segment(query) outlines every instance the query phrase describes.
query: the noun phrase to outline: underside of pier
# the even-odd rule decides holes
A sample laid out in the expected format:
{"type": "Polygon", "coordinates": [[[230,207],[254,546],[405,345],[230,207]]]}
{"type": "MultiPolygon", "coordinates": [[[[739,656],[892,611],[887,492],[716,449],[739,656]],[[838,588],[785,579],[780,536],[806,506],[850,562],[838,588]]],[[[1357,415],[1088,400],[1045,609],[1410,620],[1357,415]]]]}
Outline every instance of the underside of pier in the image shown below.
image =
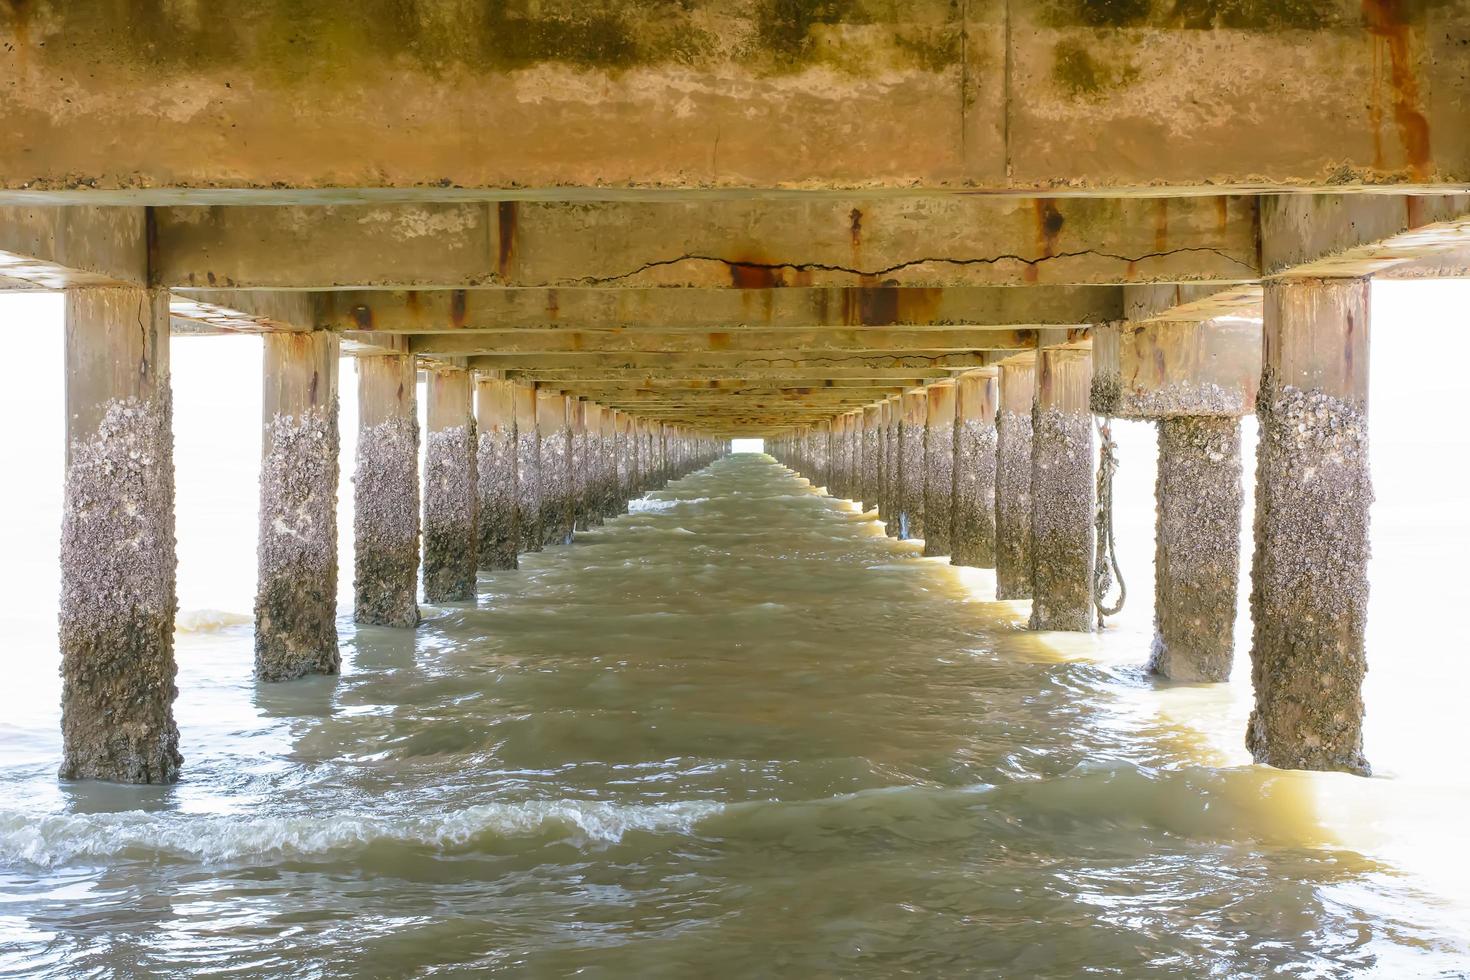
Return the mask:
{"type": "Polygon", "coordinates": [[[629,498],[713,460],[734,436],[760,436],[781,461],[959,564],[996,568],[998,598],[1031,599],[1033,629],[1093,629],[1095,417],[1157,420],[1161,444],[1154,669],[1175,680],[1220,681],[1228,674],[1241,508],[1239,418],[1255,412],[1262,426],[1252,589],[1255,758],[1278,766],[1368,771],[1361,744],[1369,475],[1366,444],[1369,279],[1470,273],[1470,0],[997,0],[474,3],[463,0],[249,0],[222,11],[196,0],[133,6],[98,0],[0,0],[0,288],[68,291],[68,463],[62,622],[67,776],[169,782],[179,774],[172,645],[173,541],[169,334],[267,334],[257,673],[274,681],[338,669],[333,621],[338,357],[360,358],[356,612],[360,622],[414,627],[418,572],[427,602],[474,600],[476,568],[514,569],[518,554],[558,545],[625,508],[629,498]],[[415,376],[427,377],[428,432],[418,432],[415,376]]]}

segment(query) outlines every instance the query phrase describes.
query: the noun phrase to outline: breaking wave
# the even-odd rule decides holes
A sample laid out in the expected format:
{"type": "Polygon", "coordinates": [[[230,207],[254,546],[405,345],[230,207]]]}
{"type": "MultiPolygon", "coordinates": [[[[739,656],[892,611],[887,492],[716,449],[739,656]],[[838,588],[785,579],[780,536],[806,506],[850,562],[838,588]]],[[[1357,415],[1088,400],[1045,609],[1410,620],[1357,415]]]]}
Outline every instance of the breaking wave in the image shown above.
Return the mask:
{"type": "Polygon", "coordinates": [[[208,863],[266,857],[319,855],[384,843],[437,848],[462,848],[482,839],[558,834],[579,845],[618,843],[628,832],[687,833],[698,822],[723,810],[720,803],[692,801],[658,805],[633,805],[565,800],[483,804],[432,815],[394,817],[374,814],[263,816],[232,814],[200,815],[135,811],[89,814],[40,814],[0,810],[0,864],[48,867],[90,859],[192,859],[208,863]]]}

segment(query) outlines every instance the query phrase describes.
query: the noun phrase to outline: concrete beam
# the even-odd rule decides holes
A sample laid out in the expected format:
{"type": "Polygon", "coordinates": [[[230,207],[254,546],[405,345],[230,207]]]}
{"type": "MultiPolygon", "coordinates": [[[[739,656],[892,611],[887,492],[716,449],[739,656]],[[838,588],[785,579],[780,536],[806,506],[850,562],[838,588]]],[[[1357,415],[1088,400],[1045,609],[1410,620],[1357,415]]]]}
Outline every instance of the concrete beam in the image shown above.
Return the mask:
{"type": "Polygon", "coordinates": [[[191,4],[167,5],[146,21],[107,3],[37,0],[13,6],[0,21],[0,48],[15,53],[0,66],[0,128],[9,135],[0,154],[0,187],[78,194],[123,190],[155,200],[187,190],[213,203],[292,199],[296,187],[349,198],[353,187],[450,196],[466,188],[807,188],[811,187],[1112,188],[1117,186],[1417,182],[1470,181],[1470,139],[1460,125],[1469,88],[1461,58],[1470,33],[1463,3],[1404,4],[1327,0],[1311,4],[1194,6],[1038,1],[962,5],[924,0],[893,6],[816,6],[794,17],[779,5],[710,0],[680,6],[544,4],[526,8],[426,0],[318,0],[307,28],[291,8],[250,0],[229,17],[202,17],[191,4]],[[1241,139],[1237,121],[1252,121],[1251,139],[1241,139]]]}
{"type": "Polygon", "coordinates": [[[726,288],[909,286],[923,288],[1029,284],[1110,284],[1153,281],[1252,280],[1258,277],[1256,198],[1238,196],[1166,198],[1025,198],[943,195],[934,197],[729,199],[674,203],[610,202],[573,204],[545,202],[270,208],[160,208],[154,212],[157,281],[170,287],[459,289],[468,286],[628,288],[658,286],[726,288]]]}
{"type": "Polygon", "coordinates": [[[945,328],[964,326],[1082,325],[1122,317],[1122,290],[1116,286],[1052,286],[1027,290],[988,286],[935,289],[871,286],[806,288],[794,287],[738,289],[588,288],[440,289],[409,291],[357,290],[324,292],[312,296],[318,328],[385,333],[456,333],[483,329],[506,330],[594,329],[719,331],[745,328],[809,330],[821,327],[868,327],[945,328]]]}
{"type": "Polygon", "coordinates": [[[920,369],[970,369],[987,366],[994,360],[982,353],[912,354],[854,354],[832,353],[811,356],[788,350],[741,350],[737,351],[616,353],[582,352],[539,355],[496,354],[470,357],[470,366],[478,370],[503,370],[541,377],[541,372],[562,368],[589,370],[606,368],[646,370],[659,368],[696,372],[726,370],[738,373],[770,368],[785,374],[789,369],[812,368],[827,370],[901,371],[906,374],[920,369]]]}
{"type": "Polygon", "coordinates": [[[0,277],[37,288],[63,289],[74,285],[148,285],[150,230],[144,207],[60,207],[0,205],[0,277]]]}
{"type": "Polygon", "coordinates": [[[437,356],[473,356],[493,354],[532,354],[582,352],[637,353],[681,353],[774,351],[789,357],[835,352],[917,352],[930,353],[1033,349],[1037,343],[1037,331],[1002,328],[906,330],[875,328],[852,330],[830,329],[815,331],[781,331],[747,330],[713,333],[602,330],[514,331],[424,335],[411,338],[410,349],[415,354],[437,356]]]}
{"type": "Polygon", "coordinates": [[[1122,322],[1098,326],[1094,332],[1091,406],[1094,413],[1129,419],[1159,419],[1177,417],[1238,417],[1253,412],[1261,369],[1261,326],[1250,320],[1227,319],[1207,322],[1122,322]]]}

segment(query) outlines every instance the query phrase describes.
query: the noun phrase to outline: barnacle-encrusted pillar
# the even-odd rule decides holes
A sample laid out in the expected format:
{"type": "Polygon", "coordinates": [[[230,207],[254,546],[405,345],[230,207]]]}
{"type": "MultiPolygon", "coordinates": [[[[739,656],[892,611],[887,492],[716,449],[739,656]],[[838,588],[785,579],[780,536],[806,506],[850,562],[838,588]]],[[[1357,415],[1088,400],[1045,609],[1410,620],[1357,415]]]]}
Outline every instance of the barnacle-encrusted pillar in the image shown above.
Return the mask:
{"type": "Polygon", "coordinates": [[[514,385],[511,381],[479,375],[476,380],[476,412],[478,439],[477,478],[478,486],[478,559],[480,568],[491,569],[516,569],[519,538],[517,519],[517,454],[514,409],[514,385]]]}
{"type": "Polygon", "coordinates": [[[949,555],[951,546],[951,522],[953,506],[953,485],[955,402],[955,386],[950,381],[931,385],[927,390],[927,409],[924,448],[925,481],[924,488],[924,535],[926,556],[949,555]]]}
{"type": "Polygon", "coordinates": [[[58,774],[65,779],[97,779],[133,783],[170,783],[177,780],[182,760],[172,706],[177,694],[173,644],[175,601],[174,475],[172,453],[168,295],[165,291],[118,287],[69,290],[66,295],[66,461],[61,553],[60,626],[63,758],[58,774]]]}
{"type": "Polygon", "coordinates": [[[579,521],[585,521],[581,526],[585,529],[602,525],[607,514],[606,475],[606,450],[603,439],[603,421],[606,413],[602,406],[591,402],[584,402],[582,408],[584,452],[584,487],[582,501],[584,510],[579,511],[579,521]]]}
{"type": "Polygon", "coordinates": [[[411,628],[419,622],[417,591],[420,540],[419,445],[415,363],[412,354],[383,354],[357,358],[359,423],[354,480],[354,620],[361,624],[411,628]]]}
{"type": "Polygon", "coordinates": [[[428,429],[424,484],[424,594],[426,602],[474,601],[476,593],[478,526],[477,439],[473,400],[473,380],[469,371],[461,367],[436,364],[430,367],[426,392],[428,429]]]}
{"type": "Polygon", "coordinates": [[[614,445],[617,483],[617,514],[627,514],[629,501],[634,497],[637,480],[636,457],[636,429],[634,419],[627,413],[620,411],[614,411],[615,429],[615,441],[614,445]]]}
{"type": "Polygon", "coordinates": [[[994,369],[960,376],[956,384],[956,404],[951,542],[951,564],[958,566],[993,568],[995,564],[996,534],[995,511],[997,377],[994,369]]]}
{"type": "Polygon", "coordinates": [[[899,464],[902,409],[902,396],[894,396],[885,401],[884,502],[885,511],[883,516],[886,536],[897,538],[901,536],[900,468],[899,464]]]}
{"type": "Polygon", "coordinates": [[[1364,637],[1368,591],[1368,512],[1372,497],[1368,455],[1368,378],[1369,282],[1365,280],[1295,280],[1266,284],[1263,368],[1257,411],[1260,426],[1251,604],[1254,627],[1251,655],[1255,702],[1246,741],[1256,761],[1283,768],[1370,772],[1362,744],[1363,703],[1360,689],[1366,672],[1364,637]]]}
{"type": "Polygon", "coordinates": [[[523,553],[543,550],[542,516],[542,483],[540,453],[540,431],[538,421],[537,394],[533,383],[514,383],[513,398],[516,429],[517,461],[517,528],[520,540],[519,551],[523,553]]]}
{"type": "Polygon", "coordinates": [[[571,480],[571,434],[568,422],[568,399],[559,393],[538,389],[537,394],[538,424],[541,436],[540,446],[542,481],[542,522],[543,542],[549,546],[570,543],[574,525],[571,480]]]}
{"type": "Polygon", "coordinates": [[[848,443],[846,436],[847,416],[838,414],[830,422],[830,473],[828,481],[828,491],[833,497],[844,498],[849,496],[846,481],[848,443]]]}
{"type": "Polygon", "coordinates": [[[571,488],[570,501],[574,531],[584,531],[590,529],[589,486],[589,474],[590,462],[587,451],[586,404],[577,398],[568,398],[569,444],[569,483],[571,488]]]}
{"type": "Polygon", "coordinates": [[[897,485],[899,537],[903,539],[923,538],[925,531],[924,491],[925,485],[924,446],[927,423],[927,393],[922,389],[905,393],[902,397],[899,428],[898,481],[897,485]]]}
{"type": "Polygon", "coordinates": [[[862,463],[861,494],[862,506],[865,512],[874,511],[879,507],[879,487],[881,483],[881,454],[880,440],[881,432],[881,406],[868,406],[863,410],[861,434],[862,444],[862,463]]]}
{"type": "Polygon", "coordinates": [[[1181,416],[1158,421],[1158,454],[1155,577],[1155,634],[1149,668],[1156,673],[1180,681],[1228,681],[1233,659],[1233,633],[1237,594],[1242,504],[1242,472],[1239,419],[1233,417],[1181,416]]]}
{"type": "Polygon", "coordinates": [[[996,417],[996,595],[999,600],[1031,599],[1032,502],[1031,491],[1032,465],[1032,411],[1035,394],[1035,365],[1031,362],[1002,363],[999,372],[999,405],[996,417]]]}
{"type": "Polygon", "coordinates": [[[287,680],[310,674],[336,674],[340,666],[335,617],[337,595],[338,377],[339,340],[335,334],[323,332],[273,333],[264,335],[263,459],[261,464],[257,593],[255,603],[255,672],[260,679],[272,681],[287,680]]]}
{"type": "Polygon", "coordinates": [[[1121,322],[1094,326],[1092,409],[1103,416],[1157,420],[1159,453],[1156,489],[1155,630],[1149,669],[1171,679],[1189,681],[1226,681],[1231,673],[1237,590],[1242,501],[1239,417],[1253,410],[1262,370],[1260,324],[1239,318],[1221,320],[1121,322]]]}
{"type": "Polygon", "coordinates": [[[1039,630],[1091,631],[1094,622],[1093,581],[1094,486],[1092,465],[1093,425],[1090,410],[1091,353],[1087,351],[1048,348],[1037,353],[1035,408],[1033,412],[1032,523],[1032,569],[1033,601],[1030,627],[1039,630]]]}

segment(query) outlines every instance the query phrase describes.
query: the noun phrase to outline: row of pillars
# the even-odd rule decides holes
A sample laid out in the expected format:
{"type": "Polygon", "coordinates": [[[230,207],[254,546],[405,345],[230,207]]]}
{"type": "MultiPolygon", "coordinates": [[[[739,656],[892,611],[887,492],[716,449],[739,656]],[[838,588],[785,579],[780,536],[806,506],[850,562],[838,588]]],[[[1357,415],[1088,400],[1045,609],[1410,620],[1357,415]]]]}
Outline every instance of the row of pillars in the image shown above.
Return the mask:
{"type": "MultiPolygon", "coordinates": [[[[428,603],[475,600],[477,570],[516,568],[519,554],[561,543],[627,509],[628,501],[704,465],[728,450],[728,443],[534,387],[441,364],[428,368],[426,457],[420,483],[416,363],[410,354],[380,354],[359,358],[359,437],[354,481],[355,541],[354,621],[361,624],[409,628],[420,622],[417,598],[421,557],[423,597],[428,603]]],[[[176,596],[168,294],[130,287],[69,290],[66,302],[67,439],[60,622],[63,686],[63,778],[162,784],[177,779],[182,762],[172,704],[177,694],[173,639],[176,596]]],[[[255,631],[255,675],[271,682],[339,671],[337,631],[338,338],[329,332],[265,334],[264,421],[255,631]]]]}
{"type": "MultiPolygon", "coordinates": [[[[1292,280],[1267,283],[1257,413],[1260,426],[1252,594],[1252,675],[1256,701],[1246,740],[1256,760],[1283,768],[1369,771],[1362,744],[1368,542],[1367,376],[1368,280],[1292,280]]],[[[1060,348],[918,389],[769,441],[773,455],[833,494],[875,509],[891,537],[923,539],[925,555],[949,555],[954,565],[995,568],[998,599],[1032,599],[1031,629],[1089,631],[1094,623],[1094,400],[1092,352],[1060,348]]],[[[1185,387],[1191,394],[1156,416],[1158,429],[1155,631],[1149,668],[1172,680],[1221,682],[1231,674],[1243,499],[1239,412],[1217,408],[1209,392],[1185,387]]]]}

